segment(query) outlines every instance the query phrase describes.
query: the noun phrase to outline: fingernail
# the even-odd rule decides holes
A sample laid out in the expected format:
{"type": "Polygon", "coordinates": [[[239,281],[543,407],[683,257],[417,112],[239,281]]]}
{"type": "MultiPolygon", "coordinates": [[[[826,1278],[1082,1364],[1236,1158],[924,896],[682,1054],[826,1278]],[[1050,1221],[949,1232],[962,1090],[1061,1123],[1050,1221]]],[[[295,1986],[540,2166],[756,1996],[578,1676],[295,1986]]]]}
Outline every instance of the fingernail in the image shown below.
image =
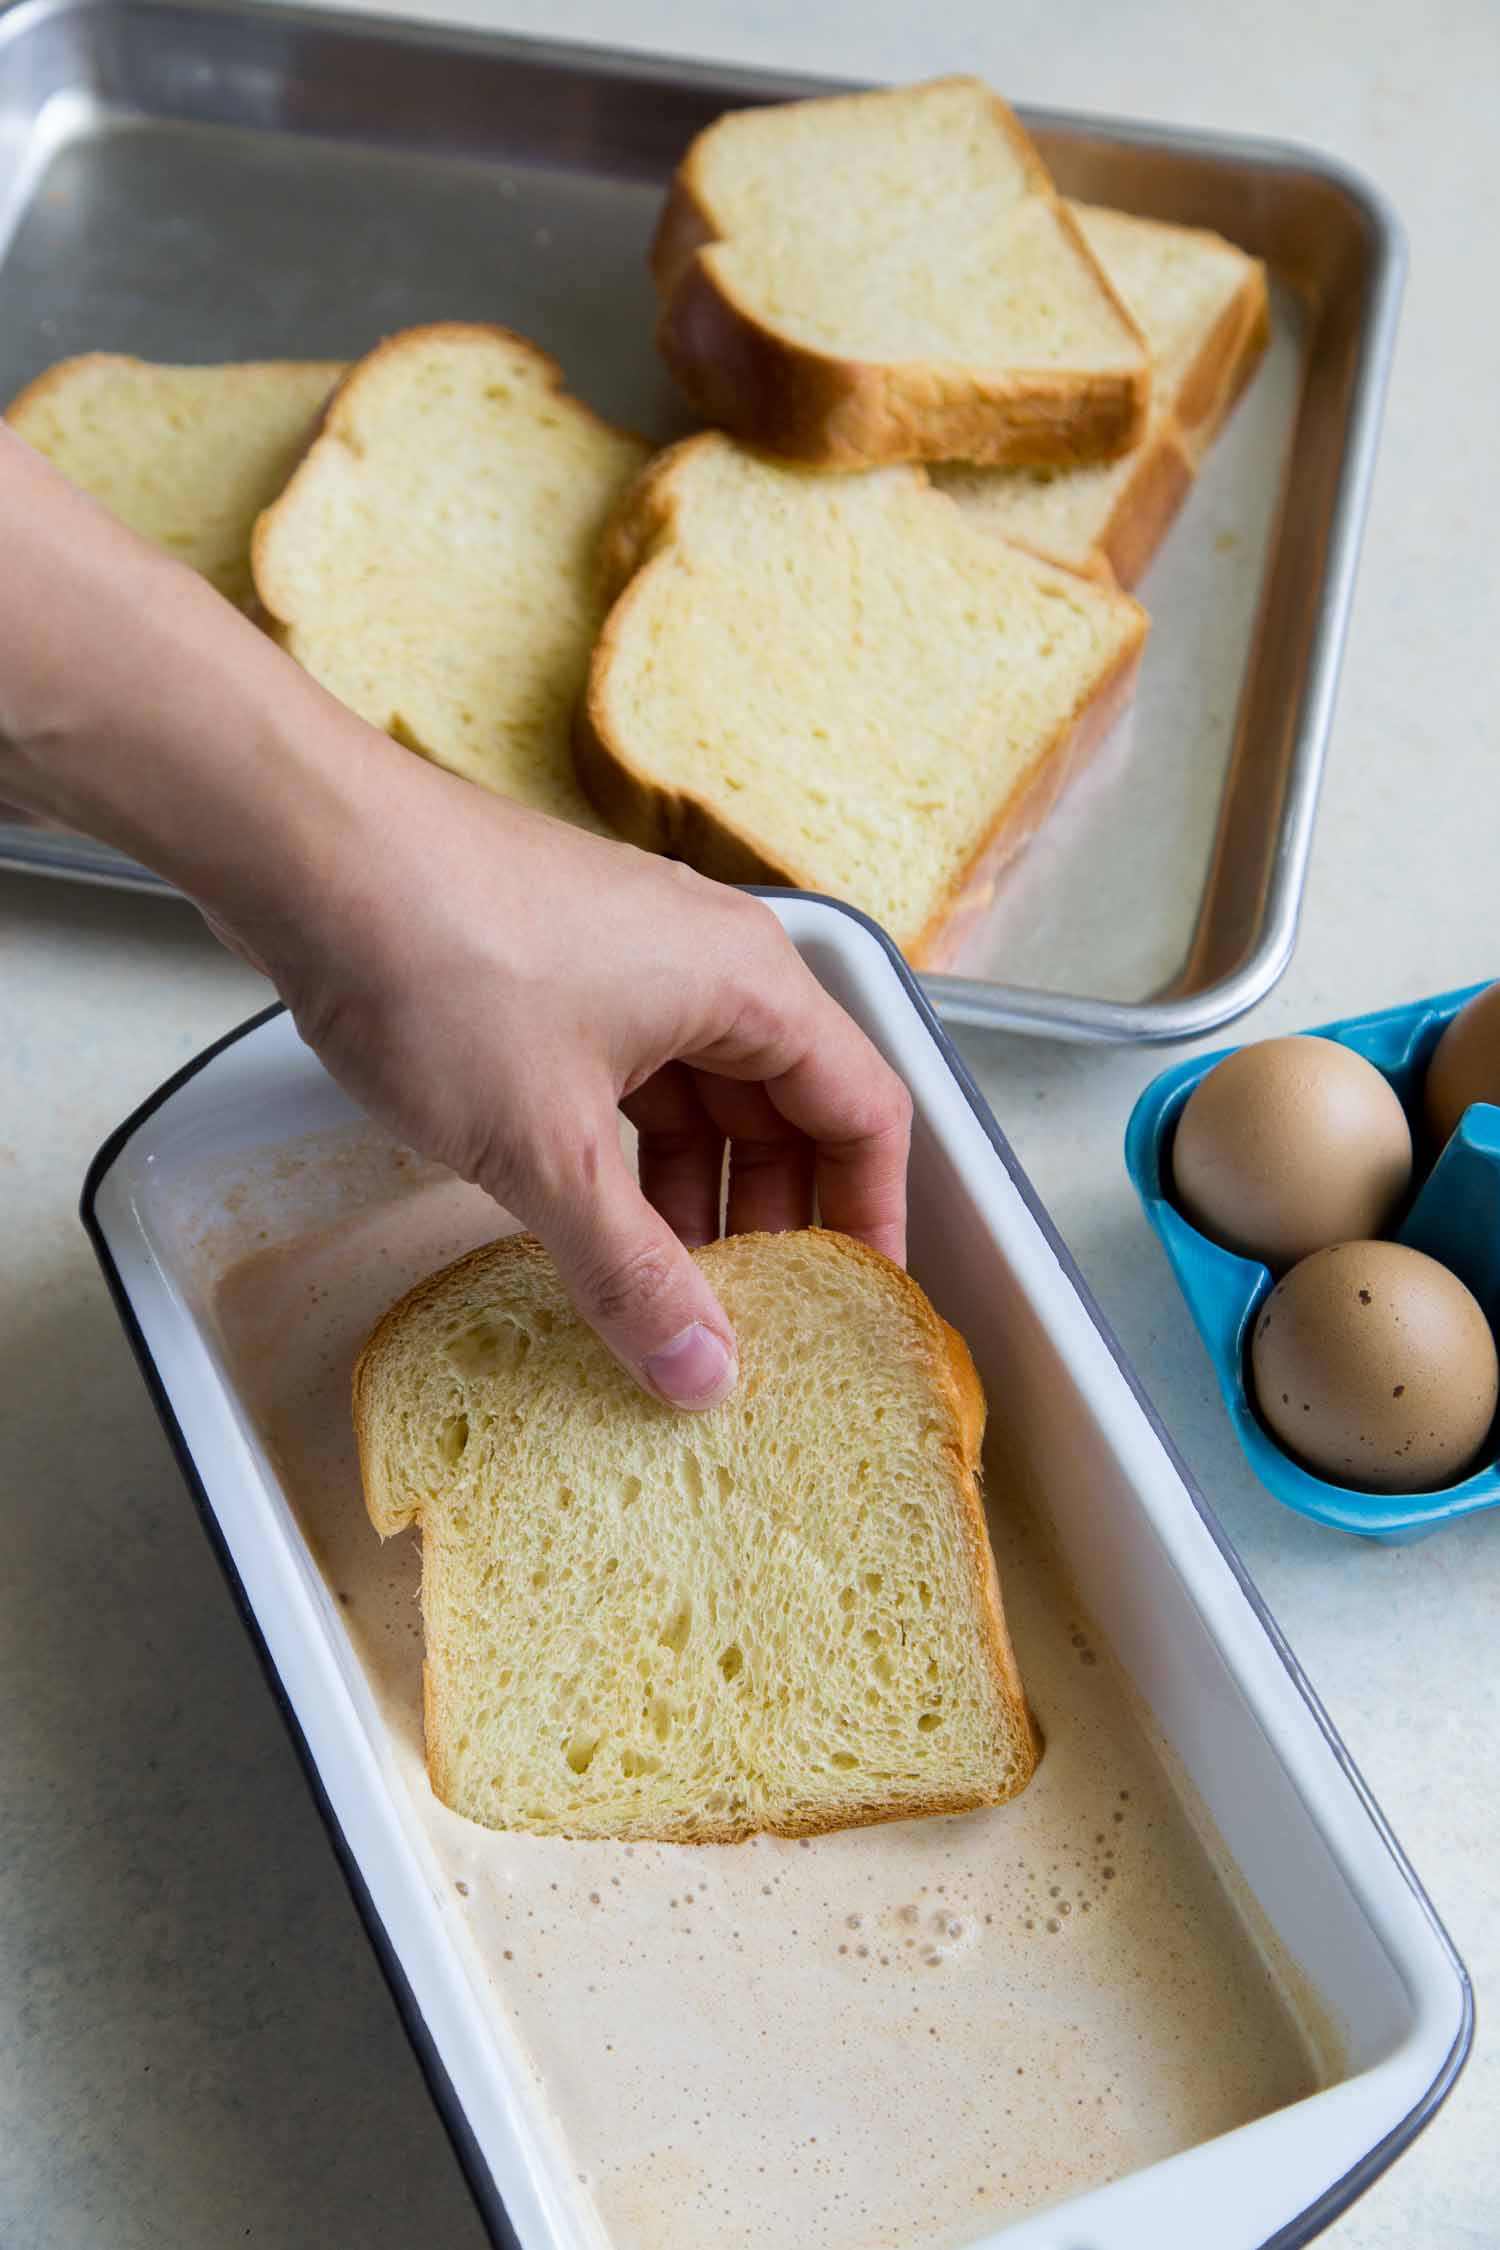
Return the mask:
{"type": "Polygon", "coordinates": [[[693,1322],[644,1361],[642,1371],[651,1388],[666,1402],[680,1407],[702,1409],[719,1404],[733,1388],[738,1374],[736,1357],[716,1333],[700,1322],[693,1322]]]}

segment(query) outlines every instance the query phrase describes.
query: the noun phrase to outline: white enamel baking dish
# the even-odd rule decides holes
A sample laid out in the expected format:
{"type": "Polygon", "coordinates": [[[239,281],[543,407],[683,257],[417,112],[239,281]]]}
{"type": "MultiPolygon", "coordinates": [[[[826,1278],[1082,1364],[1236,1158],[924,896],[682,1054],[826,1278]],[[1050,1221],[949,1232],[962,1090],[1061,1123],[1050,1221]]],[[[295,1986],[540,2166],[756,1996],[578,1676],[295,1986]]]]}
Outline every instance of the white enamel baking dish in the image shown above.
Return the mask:
{"type": "MultiPolygon", "coordinates": [[[[1043,1494],[1079,1591],[1207,1808],[1272,1930],[1331,2018],[1348,2060],[1338,2082],[1276,2114],[976,2240],[1010,2250],[1234,2250],[1305,2243],[1375,2179],[1434,2113],[1465,2062],[1473,2007],[1464,1967],[1286,1646],[1170,1445],[998,1130],[901,962],[873,926],[826,902],[778,894],[772,902],[809,963],[902,1073],[916,1101],[910,1263],[942,1311],[968,1335],[992,1400],[1014,1430],[1029,1482],[1043,1494]]],[[[355,1115],[280,1012],[233,1033],[178,1074],[112,1136],[90,1169],[82,1209],[114,1296],[250,1634],[258,1645],[335,1846],[494,2242],[527,2250],[577,2250],[589,2238],[562,2166],[529,2121],[519,2068],[470,1979],[441,1887],[424,1864],[368,1691],[333,1603],[218,1357],[192,1249],[205,1173],[242,1174],[252,1157],[355,1115]]],[[[262,1221],[274,1235],[292,1223],[268,1184],[262,1221]]]]}

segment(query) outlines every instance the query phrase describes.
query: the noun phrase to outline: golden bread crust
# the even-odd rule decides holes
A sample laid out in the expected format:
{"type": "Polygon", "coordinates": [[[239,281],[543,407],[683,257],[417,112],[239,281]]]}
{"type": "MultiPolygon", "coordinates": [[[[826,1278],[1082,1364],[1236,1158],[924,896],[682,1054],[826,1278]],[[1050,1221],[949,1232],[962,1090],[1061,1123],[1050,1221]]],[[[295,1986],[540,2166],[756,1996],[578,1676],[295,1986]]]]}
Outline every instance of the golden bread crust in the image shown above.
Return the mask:
{"type": "Polygon", "coordinates": [[[1193,461],[1177,426],[1167,419],[1142,448],[1140,459],[1120,492],[1093,554],[1120,587],[1131,589],[1143,575],[1190,490],[1194,474],[1193,461]]]}
{"type": "Polygon", "coordinates": [[[1046,197],[1073,252],[1093,271],[1101,294],[1140,349],[1135,366],[1116,370],[988,370],[942,362],[876,363],[820,352],[783,334],[738,300],[713,249],[724,238],[702,180],[702,135],[691,145],[674,179],[655,236],[649,263],[662,298],[657,344],[677,380],[706,418],[768,452],[823,468],[849,470],[890,462],[960,460],[993,466],[1095,462],[1120,456],[1139,442],[1145,430],[1151,373],[1140,329],[1056,192],[1029,138],[1002,99],[986,89],[996,122],[1009,139],[1036,193],[1046,197]]]}
{"type": "Polygon", "coordinates": [[[1261,260],[1249,259],[1242,285],[1202,344],[1167,405],[1195,459],[1199,461],[1246,386],[1271,338],[1271,319],[1266,268],[1261,260]]]}
{"type": "Polygon", "coordinates": [[[1272,329],[1269,297],[1264,266],[1257,261],[1239,301],[1239,325],[1227,345],[1226,354],[1209,379],[1201,380],[1197,388],[1197,419],[1182,424],[1184,441],[1197,468],[1250,382],[1270,342],[1272,329]]]}
{"type": "Polygon", "coordinates": [[[1055,734],[1050,745],[1006,802],[993,826],[906,954],[914,966],[936,973],[950,967],[973,925],[988,910],[1000,875],[1025,847],[1066,789],[1099,749],[1130,702],[1149,623],[1147,613],[1132,601],[1137,617],[1136,636],[1089,698],[1055,734]]]}
{"type": "MultiPolygon", "coordinates": [[[[85,369],[128,368],[144,372],[183,372],[185,363],[149,362],[134,355],[97,351],[74,356],[50,365],[33,378],[8,404],[2,418],[18,426],[33,409],[85,369]]],[[[346,373],[346,362],[315,360],[262,361],[213,363],[214,370],[232,367],[264,373],[278,372],[302,374],[321,369],[327,373],[331,391],[346,373]]]]}

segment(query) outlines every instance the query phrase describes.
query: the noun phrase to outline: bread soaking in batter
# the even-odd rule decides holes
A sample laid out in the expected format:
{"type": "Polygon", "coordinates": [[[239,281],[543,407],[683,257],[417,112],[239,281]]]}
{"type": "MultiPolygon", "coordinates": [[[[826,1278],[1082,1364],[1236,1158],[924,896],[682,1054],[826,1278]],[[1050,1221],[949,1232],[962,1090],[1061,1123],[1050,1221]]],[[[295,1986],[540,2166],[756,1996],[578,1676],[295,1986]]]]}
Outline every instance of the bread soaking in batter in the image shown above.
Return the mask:
{"type": "Polygon", "coordinates": [[[216,1306],[231,1368],[349,1629],[432,1864],[463,1922],[470,1972],[525,2054],[533,2106],[577,2194],[583,2235],[616,2250],[952,2249],[1017,2216],[1186,2148],[1310,2093],[1322,2074],[1312,2047],[1132,1712],[1125,1683],[1073,1602],[1037,1526],[1011,1508],[995,1471],[991,1528],[1019,1662],[1047,1747],[1028,1790],[997,1810],[802,1839],[710,1847],[584,1843],[482,1830],[437,1803],[422,1766],[417,1540],[375,1538],[360,1496],[348,1402],[352,1361],[375,1320],[414,1281],[497,1231],[494,1206],[475,1190],[428,1175],[322,1232],[242,1260],[222,1280],[216,1306]]]}

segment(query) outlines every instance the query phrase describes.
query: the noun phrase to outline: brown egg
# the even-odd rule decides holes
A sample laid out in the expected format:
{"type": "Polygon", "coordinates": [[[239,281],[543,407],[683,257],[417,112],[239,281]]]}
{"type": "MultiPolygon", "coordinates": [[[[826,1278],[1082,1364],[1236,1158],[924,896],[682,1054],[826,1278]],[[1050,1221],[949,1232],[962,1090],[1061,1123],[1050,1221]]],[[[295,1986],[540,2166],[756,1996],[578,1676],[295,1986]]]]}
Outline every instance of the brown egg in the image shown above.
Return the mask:
{"type": "Polygon", "coordinates": [[[1220,1245],[1281,1271],[1326,1245],[1380,1234],[1388,1227],[1409,1185],[1412,1165],[1411,1135],[1401,1103],[1386,1078],[1366,1059],[1328,1039],[1295,1035],[1248,1045],[1225,1058],[1198,1083],[1181,1114],[1173,1146],[1172,1167],[1178,1204],[1194,1225],[1220,1245]]]}
{"type": "Polygon", "coordinates": [[[1491,1428],[1500,1381],[1494,1338],[1478,1302],[1446,1266],[1396,1243],[1369,1241],[1324,1248],[1298,1264],[1267,1296],[1254,1326],[1250,1365],[1256,1402],[1273,1435],[1306,1466],[1327,1479],[1375,1492],[1421,1492],[1455,1482],[1473,1466],[1491,1428]]]}
{"type": "Polygon", "coordinates": [[[1442,1147],[1458,1124],[1465,1109],[1474,1102],[1500,1103],[1500,984],[1492,985],[1469,1001],[1448,1024],[1429,1063],[1424,1096],[1426,1119],[1436,1147],[1442,1147]]]}

